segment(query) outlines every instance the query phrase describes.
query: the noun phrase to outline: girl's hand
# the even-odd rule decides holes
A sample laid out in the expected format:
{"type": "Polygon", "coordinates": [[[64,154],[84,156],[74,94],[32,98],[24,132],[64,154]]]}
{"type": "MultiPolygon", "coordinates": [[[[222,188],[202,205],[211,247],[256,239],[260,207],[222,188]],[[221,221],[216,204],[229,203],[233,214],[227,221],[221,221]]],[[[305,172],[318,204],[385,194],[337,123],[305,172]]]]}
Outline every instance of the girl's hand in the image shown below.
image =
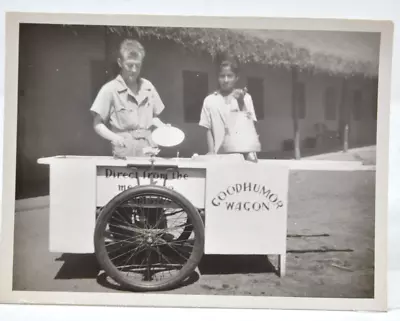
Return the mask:
{"type": "Polygon", "coordinates": [[[238,100],[242,100],[244,99],[245,91],[241,89],[234,89],[232,93],[233,97],[238,100]]]}

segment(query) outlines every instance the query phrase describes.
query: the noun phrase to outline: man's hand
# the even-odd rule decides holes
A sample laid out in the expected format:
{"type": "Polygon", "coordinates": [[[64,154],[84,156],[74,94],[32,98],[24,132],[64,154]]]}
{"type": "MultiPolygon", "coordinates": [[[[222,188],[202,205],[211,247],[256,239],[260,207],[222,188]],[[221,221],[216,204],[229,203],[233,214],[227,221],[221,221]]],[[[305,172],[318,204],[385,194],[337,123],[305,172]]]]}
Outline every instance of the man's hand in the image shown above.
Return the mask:
{"type": "Polygon", "coordinates": [[[143,153],[148,156],[153,156],[157,155],[160,151],[160,149],[156,147],[144,147],[143,149],[143,153]]]}
{"type": "Polygon", "coordinates": [[[125,143],[125,139],[123,137],[119,136],[118,136],[110,142],[116,147],[126,147],[125,143]]]}

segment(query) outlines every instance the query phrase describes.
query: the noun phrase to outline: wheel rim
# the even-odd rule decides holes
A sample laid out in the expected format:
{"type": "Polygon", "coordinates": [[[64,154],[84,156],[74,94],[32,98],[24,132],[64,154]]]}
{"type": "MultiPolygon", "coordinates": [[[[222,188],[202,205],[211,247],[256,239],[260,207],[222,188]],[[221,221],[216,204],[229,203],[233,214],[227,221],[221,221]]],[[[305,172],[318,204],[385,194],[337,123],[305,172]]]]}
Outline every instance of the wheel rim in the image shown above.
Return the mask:
{"type": "Polygon", "coordinates": [[[186,206],[173,197],[155,192],[147,193],[137,193],[121,201],[109,211],[100,229],[100,251],[104,253],[108,263],[105,267],[106,272],[113,275],[115,279],[124,285],[138,289],[148,289],[166,287],[170,284],[178,282],[187,277],[197,264],[195,250],[202,250],[202,239],[196,238],[196,229],[193,225],[193,220],[190,214],[191,209],[186,206]]]}

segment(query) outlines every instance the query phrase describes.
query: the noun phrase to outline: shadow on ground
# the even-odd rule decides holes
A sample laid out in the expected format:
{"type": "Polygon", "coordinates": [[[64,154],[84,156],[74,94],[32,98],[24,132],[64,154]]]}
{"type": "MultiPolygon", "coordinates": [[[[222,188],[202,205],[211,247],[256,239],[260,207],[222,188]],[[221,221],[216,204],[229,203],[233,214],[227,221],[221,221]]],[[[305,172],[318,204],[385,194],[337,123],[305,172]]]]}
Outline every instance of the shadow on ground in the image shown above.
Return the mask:
{"type": "Polygon", "coordinates": [[[267,273],[277,273],[275,268],[268,259],[267,256],[257,255],[205,255],[199,265],[199,269],[201,274],[206,275],[217,274],[221,275],[232,274],[244,274],[267,273]]]}
{"type": "MultiPolygon", "coordinates": [[[[198,266],[198,269],[201,275],[216,275],[239,274],[273,273],[277,273],[273,264],[268,260],[267,256],[247,255],[246,256],[238,255],[204,255],[198,266]]],[[[96,279],[98,284],[104,287],[116,290],[125,290],[113,282],[101,269],[94,254],[64,254],[55,260],[64,262],[54,279],[62,280],[81,279],[96,279]]],[[[184,282],[181,286],[185,286],[196,283],[201,278],[197,272],[193,272],[184,282]]]]}
{"type": "MultiPolygon", "coordinates": [[[[270,261],[267,256],[259,255],[204,255],[198,266],[200,274],[205,275],[218,275],[239,274],[278,273],[275,267],[270,261]]],[[[104,286],[106,282],[104,277],[100,277],[100,273],[101,269],[94,254],[64,254],[55,260],[64,262],[54,279],[64,280],[73,279],[99,279],[104,286]]],[[[353,252],[353,249],[333,249],[321,248],[319,249],[297,250],[288,250],[288,254],[301,253],[346,252],[353,252]]]]}
{"type": "Polygon", "coordinates": [[[55,279],[61,280],[76,279],[95,279],[100,271],[100,267],[94,254],[63,254],[55,260],[64,262],[61,268],[56,275],[55,279]]]}

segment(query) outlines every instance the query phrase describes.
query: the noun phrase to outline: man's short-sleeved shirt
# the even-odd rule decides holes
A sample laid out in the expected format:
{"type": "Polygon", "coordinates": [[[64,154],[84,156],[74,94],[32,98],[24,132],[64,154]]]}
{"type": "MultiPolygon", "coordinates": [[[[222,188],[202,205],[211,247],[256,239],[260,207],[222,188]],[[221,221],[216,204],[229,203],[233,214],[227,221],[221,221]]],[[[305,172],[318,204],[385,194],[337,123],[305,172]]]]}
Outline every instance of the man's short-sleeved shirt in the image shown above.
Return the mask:
{"type": "Polygon", "coordinates": [[[105,124],[109,124],[110,129],[115,132],[121,132],[139,129],[147,129],[151,127],[153,118],[158,116],[164,109],[165,107],[157,91],[151,82],[145,78],[140,78],[140,85],[138,93],[135,95],[127,86],[121,75],[118,75],[116,78],[103,85],[89,110],[99,115],[105,124]]]}
{"type": "MultiPolygon", "coordinates": [[[[230,113],[235,111],[239,111],[239,106],[237,100],[232,97],[229,102],[226,102],[225,98],[217,91],[205,97],[200,117],[199,125],[206,128],[211,130],[213,134],[214,140],[215,149],[218,150],[222,143],[225,136],[225,125],[224,120],[226,121],[228,118],[230,113]]],[[[246,108],[246,110],[252,114],[252,119],[257,122],[252,99],[250,95],[246,93],[244,97],[244,101],[246,108]]]]}

